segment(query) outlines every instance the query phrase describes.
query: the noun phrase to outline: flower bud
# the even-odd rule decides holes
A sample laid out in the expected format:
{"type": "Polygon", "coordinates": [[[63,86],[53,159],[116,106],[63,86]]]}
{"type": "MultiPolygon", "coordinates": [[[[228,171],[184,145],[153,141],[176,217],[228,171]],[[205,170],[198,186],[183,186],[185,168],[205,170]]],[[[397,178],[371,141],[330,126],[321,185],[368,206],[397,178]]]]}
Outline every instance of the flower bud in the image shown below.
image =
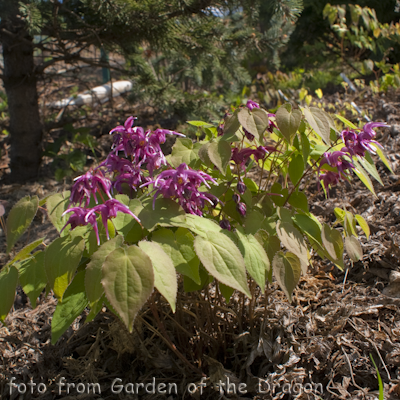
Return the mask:
{"type": "Polygon", "coordinates": [[[224,219],[220,221],[219,224],[222,229],[226,229],[230,231],[231,231],[231,226],[228,220],[226,219],[224,219]]]}
{"type": "Polygon", "coordinates": [[[240,194],[244,194],[247,188],[245,184],[241,181],[239,181],[237,185],[237,189],[240,194]]]}
{"type": "Polygon", "coordinates": [[[232,195],[232,199],[235,203],[239,203],[240,201],[240,196],[238,194],[234,194],[232,195]]]}
{"type": "Polygon", "coordinates": [[[239,213],[244,217],[246,214],[247,209],[245,203],[238,203],[236,208],[239,213]]]}
{"type": "Polygon", "coordinates": [[[243,129],[243,130],[247,139],[250,141],[253,141],[254,137],[254,135],[249,132],[244,128],[243,129]]]}

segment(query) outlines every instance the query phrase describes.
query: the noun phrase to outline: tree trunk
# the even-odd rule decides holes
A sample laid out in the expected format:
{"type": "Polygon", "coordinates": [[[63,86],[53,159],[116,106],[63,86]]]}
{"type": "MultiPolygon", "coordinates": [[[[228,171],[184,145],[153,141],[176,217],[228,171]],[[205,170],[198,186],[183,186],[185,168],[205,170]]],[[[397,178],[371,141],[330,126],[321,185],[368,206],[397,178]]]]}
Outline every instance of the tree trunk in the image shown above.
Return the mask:
{"type": "Polygon", "coordinates": [[[2,19],[0,26],[0,39],[3,47],[4,69],[3,80],[8,102],[8,107],[10,118],[9,128],[11,145],[10,155],[11,161],[11,181],[23,182],[37,177],[41,158],[41,144],[43,131],[39,113],[37,86],[37,80],[34,70],[33,45],[32,38],[26,31],[24,22],[18,16],[18,7],[14,7],[8,18],[2,19]]]}

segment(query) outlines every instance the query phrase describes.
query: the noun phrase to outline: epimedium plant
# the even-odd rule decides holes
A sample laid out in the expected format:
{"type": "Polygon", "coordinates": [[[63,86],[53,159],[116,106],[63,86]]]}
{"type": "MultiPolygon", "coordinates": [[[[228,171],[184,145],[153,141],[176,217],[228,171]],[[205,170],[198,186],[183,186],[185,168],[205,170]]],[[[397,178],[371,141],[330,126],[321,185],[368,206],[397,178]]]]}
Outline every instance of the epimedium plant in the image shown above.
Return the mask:
{"type": "Polygon", "coordinates": [[[383,123],[370,122],[360,128],[338,115],[337,126],[329,114],[318,108],[293,109],[289,103],[281,106],[275,114],[270,114],[250,99],[246,104],[227,114],[218,126],[200,121],[188,121],[200,130],[196,143],[177,132],[161,129],[146,132],[129,117],[124,124],[112,130],[113,146],[106,160],[76,179],[70,191],[54,194],[40,201],[36,196],[22,198],[10,211],[6,222],[7,250],[12,258],[0,272],[0,319],[4,321],[13,303],[18,281],[35,308],[38,295],[45,289],[52,290],[58,301],[52,320],[52,340],[54,344],[85,308],[91,309],[85,321],[91,321],[105,305],[113,311],[131,332],[136,315],[156,288],[175,311],[179,274],[185,291],[201,290],[215,278],[217,288],[228,302],[235,289],[250,298],[255,295],[257,284],[263,293],[267,283],[275,279],[290,301],[301,274],[305,275],[313,253],[330,260],[340,269],[344,269],[344,249],[353,262],[362,258],[362,250],[358,240],[357,224],[368,237],[368,225],[361,215],[354,215],[346,209],[335,208],[337,221],[344,229],[334,229],[310,213],[307,192],[310,180],[316,175],[319,188],[328,196],[331,187],[343,181],[352,181],[355,175],[374,193],[371,177],[381,182],[372,157],[374,153],[390,168],[379,144],[374,140],[375,128],[384,127],[383,123]],[[38,239],[15,254],[10,251],[30,224],[39,208],[45,206],[50,220],[61,235],[43,250],[35,251],[45,238],[38,239]],[[168,135],[177,136],[171,155],[165,156],[160,147],[168,135]]]}

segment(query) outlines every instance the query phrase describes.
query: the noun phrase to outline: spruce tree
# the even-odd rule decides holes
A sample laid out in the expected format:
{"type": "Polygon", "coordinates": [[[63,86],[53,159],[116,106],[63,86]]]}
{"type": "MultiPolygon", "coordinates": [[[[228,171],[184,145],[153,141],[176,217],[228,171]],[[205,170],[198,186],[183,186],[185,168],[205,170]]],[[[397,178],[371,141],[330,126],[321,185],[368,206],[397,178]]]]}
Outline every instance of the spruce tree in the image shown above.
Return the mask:
{"type": "Polygon", "coordinates": [[[71,64],[79,62],[100,66],[112,67],[104,60],[93,61],[83,57],[84,50],[93,45],[108,51],[119,51],[125,56],[136,83],[146,88],[145,93],[156,95],[159,100],[176,104],[178,109],[190,105],[182,94],[197,95],[211,86],[219,93],[240,86],[250,78],[242,63],[251,53],[273,51],[279,42],[279,29],[288,21],[292,24],[294,15],[299,12],[300,0],[271,0],[268,17],[272,18],[268,30],[262,29],[266,22],[260,19],[263,13],[263,0],[157,0],[55,0],[51,1],[37,0],[3,0],[0,4],[0,41],[3,47],[4,69],[1,74],[9,101],[11,148],[11,179],[21,181],[36,177],[40,162],[40,150],[42,133],[37,102],[37,81],[46,69],[60,62],[71,64]],[[35,65],[33,59],[33,51],[37,48],[52,56],[35,65]],[[277,28],[275,44],[271,44],[271,32],[277,28]],[[39,35],[46,40],[33,41],[34,35],[39,35]]]}

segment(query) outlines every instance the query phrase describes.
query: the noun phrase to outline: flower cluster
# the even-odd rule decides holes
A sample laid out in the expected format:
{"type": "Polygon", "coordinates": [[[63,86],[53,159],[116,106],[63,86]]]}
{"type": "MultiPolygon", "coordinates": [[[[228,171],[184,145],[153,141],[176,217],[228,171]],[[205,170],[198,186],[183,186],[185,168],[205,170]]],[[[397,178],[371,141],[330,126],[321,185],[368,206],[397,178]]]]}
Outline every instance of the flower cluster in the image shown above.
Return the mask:
{"type": "Polygon", "coordinates": [[[340,135],[345,146],[340,149],[342,150],[331,152],[333,153],[326,152],[321,159],[319,169],[319,180],[324,183],[324,188],[327,189],[331,186],[336,185],[342,179],[348,179],[351,170],[355,169],[354,165],[351,161],[353,157],[357,157],[361,158],[365,156],[365,152],[368,151],[374,154],[376,153],[376,147],[373,145],[383,148],[377,141],[373,140],[376,134],[373,129],[377,127],[386,127],[386,123],[370,122],[365,125],[359,134],[353,130],[343,130],[340,135]],[[326,170],[328,169],[323,166],[328,165],[333,168],[337,168],[337,171],[326,170]],[[323,174],[320,170],[324,170],[323,174]]]}
{"type": "Polygon", "coordinates": [[[160,145],[165,143],[167,134],[185,137],[181,134],[167,129],[156,129],[155,131],[147,130],[146,133],[142,127],[134,127],[133,125],[135,118],[130,117],[125,121],[124,126],[118,126],[110,131],[113,136],[113,151],[101,165],[106,168],[109,172],[114,174],[113,186],[120,194],[122,191],[122,184],[128,185],[131,189],[136,190],[140,186],[150,180],[144,173],[143,168],[145,167],[151,177],[155,170],[167,165],[166,159],[161,149],[160,145]],[[122,158],[118,155],[122,151],[126,158],[122,158]]]}
{"type": "Polygon", "coordinates": [[[153,205],[154,206],[156,198],[160,194],[165,198],[177,199],[182,208],[188,213],[202,216],[202,210],[205,204],[205,201],[215,208],[219,200],[213,195],[209,193],[198,191],[199,187],[203,184],[208,188],[210,188],[207,180],[215,184],[218,184],[212,177],[202,171],[197,171],[190,169],[184,162],[176,169],[169,169],[160,173],[157,178],[142,185],[142,187],[152,184],[155,192],[154,196],[153,205]]]}
{"type": "Polygon", "coordinates": [[[75,179],[75,182],[71,191],[70,202],[76,206],[67,209],[63,214],[63,216],[67,214],[72,213],[62,230],[64,230],[69,223],[72,230],[79,226],[84,226],[91,224],[96,234],[98,246],[100,243],[99,233],[97,223],[97,216],[100,215],[107,235],[107,239],[109,239],[108,224],[107,220],[116,217],[118,211],[129,214],[140,223],[139,219],[131,212],[129,208],[121,203],[117,200],[112,198],[110,191],[112,185],[110,180],[104,176],[100,170],[97,170],[93,173],[89,171],[85,174],[75,179]],[[97,205],[91,208],[88,208],[92,194],[97,205]],[[98,204],[97,193],[103,201],[103,204],[98,204]],[[103,198],[103,192],[108,197],[107,201],[103,198]]]}

